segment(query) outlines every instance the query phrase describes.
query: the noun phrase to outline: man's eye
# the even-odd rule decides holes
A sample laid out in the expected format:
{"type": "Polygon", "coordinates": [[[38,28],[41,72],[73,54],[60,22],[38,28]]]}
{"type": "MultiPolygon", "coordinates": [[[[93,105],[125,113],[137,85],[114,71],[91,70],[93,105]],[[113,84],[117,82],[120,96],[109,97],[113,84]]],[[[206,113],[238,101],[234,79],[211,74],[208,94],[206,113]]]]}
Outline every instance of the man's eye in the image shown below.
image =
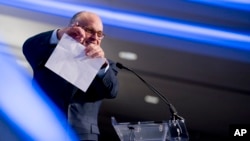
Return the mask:
{"type": "Polygon", "coordinates": [[[101,32],[97,32],[97,34],[99,37],[103,36],[103,33],[101,32]]]}
{"type": "Polygon", "coordinates": [[[89,33],[92,33],[93,31],[91,29],[87,28],[85,28],[85,31],[89,33]]]}

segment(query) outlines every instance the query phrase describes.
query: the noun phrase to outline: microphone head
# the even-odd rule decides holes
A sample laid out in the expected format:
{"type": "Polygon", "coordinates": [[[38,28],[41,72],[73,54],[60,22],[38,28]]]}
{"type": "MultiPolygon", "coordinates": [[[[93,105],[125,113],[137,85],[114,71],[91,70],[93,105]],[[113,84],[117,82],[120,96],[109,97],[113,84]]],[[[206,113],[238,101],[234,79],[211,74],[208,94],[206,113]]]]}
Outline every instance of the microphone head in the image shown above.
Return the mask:
{"type": "Polygon", "coordinates": [[[116,65],[119,69],[123,69],[124,67],[121,63],[117,62],[116,65]]]}

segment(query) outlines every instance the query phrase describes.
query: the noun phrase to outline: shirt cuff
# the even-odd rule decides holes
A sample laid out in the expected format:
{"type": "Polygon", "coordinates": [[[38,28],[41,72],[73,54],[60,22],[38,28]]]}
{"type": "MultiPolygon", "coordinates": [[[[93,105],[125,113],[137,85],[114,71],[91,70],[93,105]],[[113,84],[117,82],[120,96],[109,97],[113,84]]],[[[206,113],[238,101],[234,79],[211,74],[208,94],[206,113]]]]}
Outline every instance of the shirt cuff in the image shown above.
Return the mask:
{"type": "Polygon", "coordinates": [[[52,34],[51,38],[50,39],[50,44],[57,44],[59,41],[57,37],[57,30],[59,29],[55,29],[52,34]]]}
{"type": "Polygon", "coordinates": [[[100,69],[97,75],[100,77],[103,77],[109,68],[109,64],[106,64],[108,65],[104,68],[100,69]]]}

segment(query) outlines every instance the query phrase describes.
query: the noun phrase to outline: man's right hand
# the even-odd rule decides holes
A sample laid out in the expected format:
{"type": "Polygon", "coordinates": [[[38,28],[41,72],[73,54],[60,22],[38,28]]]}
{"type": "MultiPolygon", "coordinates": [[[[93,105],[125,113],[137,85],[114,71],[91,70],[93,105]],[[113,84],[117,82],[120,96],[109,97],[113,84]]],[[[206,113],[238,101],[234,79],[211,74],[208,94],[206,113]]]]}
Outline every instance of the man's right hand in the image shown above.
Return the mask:
{"type": "Polygon", "coordinates": [[[77,41],[81,43],[84,41],[85,37],[85,32],[81,27],[74,25],[70,27],[68,27],[62,28],[58,30],[57,31],[57,38],[60,40],[64,33],[68,34],[70,36],[77,41]]]}

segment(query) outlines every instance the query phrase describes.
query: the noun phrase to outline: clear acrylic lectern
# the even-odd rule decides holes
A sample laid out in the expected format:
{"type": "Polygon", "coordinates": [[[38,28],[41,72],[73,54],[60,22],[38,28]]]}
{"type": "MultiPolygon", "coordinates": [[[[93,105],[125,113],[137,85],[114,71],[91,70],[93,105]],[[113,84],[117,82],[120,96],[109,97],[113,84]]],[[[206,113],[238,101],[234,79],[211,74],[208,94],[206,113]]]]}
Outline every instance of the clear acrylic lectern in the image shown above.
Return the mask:
{"type": "Polygon", "coordinates": [[[156,122],[152,121],[140,122],[132,123],[130,122],[118,123],[114,117],[112,117],[111,120],[113,126],[115,130],[121,141],[188,141],[188,135],[184,121],[180,120],[176,120],[174,121],[170,120],[169,122],[156,122]]]}

